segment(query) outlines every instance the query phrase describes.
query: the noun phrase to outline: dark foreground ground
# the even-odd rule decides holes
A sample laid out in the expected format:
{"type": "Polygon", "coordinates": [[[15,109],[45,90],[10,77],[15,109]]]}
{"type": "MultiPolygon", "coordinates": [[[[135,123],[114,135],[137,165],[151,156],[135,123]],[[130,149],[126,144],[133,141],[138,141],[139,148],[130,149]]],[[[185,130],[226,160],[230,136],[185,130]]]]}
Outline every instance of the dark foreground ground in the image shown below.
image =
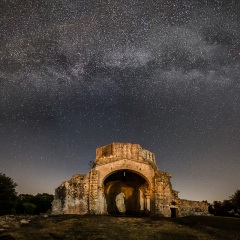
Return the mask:
{"type": "Polygon", "coordinates": [[[58,216],[50,216],[45,218],[41,217],[33,218],[29,223],[21,224],[20,226],[6,229],[0,233],[0,240],[36,240],[40,239],[49,240],[58,239],[60,240],[65,239],[69,240],[86,239],[92,240],[115,239],[124,240],[128,239],[135,240],[172,239],[177,240],[214,239],[218,240],[235,239],[240,239],[240,218],[209,217],[187,217],[171,219],[173,218],[140,218],[124,217],[102,216],[89,216],[67,215],[60,215],[58,216]]]}

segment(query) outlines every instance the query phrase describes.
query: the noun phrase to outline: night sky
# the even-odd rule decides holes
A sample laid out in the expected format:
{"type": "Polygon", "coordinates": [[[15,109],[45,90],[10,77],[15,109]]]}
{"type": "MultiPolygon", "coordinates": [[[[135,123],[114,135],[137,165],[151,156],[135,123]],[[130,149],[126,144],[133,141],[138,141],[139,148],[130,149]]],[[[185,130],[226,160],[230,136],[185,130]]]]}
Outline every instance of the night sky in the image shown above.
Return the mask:
{"type": "Polygon", "coordinates": [[[227,198],[240,188],[240,4],[237,0],[120,0],[35,0],[1,0],[0,7],[0,171],[13,178],[18,185],[17,192],[34,194],[46,192],[53,194],[56,187],[76,173],[86,173],[90,170],[89,162],[94,160],[96,148],[115,142],[126,142],[137,143],[154,153],[159,169],[171,173],[173,188],[178,191],[181,198],[193,200],[222,200],[227,198]]]}

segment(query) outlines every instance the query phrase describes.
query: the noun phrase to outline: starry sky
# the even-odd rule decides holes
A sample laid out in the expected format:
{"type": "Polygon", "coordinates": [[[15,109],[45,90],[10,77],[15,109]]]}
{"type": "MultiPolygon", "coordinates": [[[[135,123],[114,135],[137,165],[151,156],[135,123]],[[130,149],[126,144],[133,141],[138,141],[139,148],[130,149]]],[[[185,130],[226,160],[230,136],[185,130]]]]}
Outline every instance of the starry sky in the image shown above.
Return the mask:
{"type": "Polygon", "coordinates": [[[76,173],[86,173],[90,170],[89,162],[94,160],[96,148],[115,142],[125,142],[138,143],[144,148],[156,154],[157,167],[172,174],[173,188],[180,192],[179,196],[184,199],[213,201],[226,199],[240,188],[240,22],[240,2],[236,0],[121,0],[50,0],[1,0],[0,11],[0,171],[12,177],[18,185],[17,192],[34,194],[46,192],[53,194],[56,187],[76,173]]]}

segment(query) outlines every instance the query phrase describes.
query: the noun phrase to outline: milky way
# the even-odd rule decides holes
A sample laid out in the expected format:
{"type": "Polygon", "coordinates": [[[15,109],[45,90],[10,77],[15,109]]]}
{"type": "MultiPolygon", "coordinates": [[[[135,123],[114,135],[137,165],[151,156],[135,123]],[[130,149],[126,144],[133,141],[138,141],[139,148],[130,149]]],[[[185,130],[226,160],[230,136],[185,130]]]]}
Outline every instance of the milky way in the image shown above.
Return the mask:
{"type": "Polygon", "coordinates": [[[1,36],[0,34],[0,85],[1,135],[0,170],[13,178],[18,184],[18,193],[52,192],[62,181],[69,179],[74,173],[86,173],[89,169],[89,162],[95,160],[95,148],[114,142],[127,142],[138,143],[143,147],[155,153],[159,168],[172,174],[173,187],[181,192],[179,197],[198,200],[220,200],[225,199],[240,187],[240,80],[240,4],[236,1],[202,1],[169,0],[165,1],[109,1],[81,1],[65,0],[53,1],[39,0],[35,1],[3,0],[0,7],[1,36]]]}

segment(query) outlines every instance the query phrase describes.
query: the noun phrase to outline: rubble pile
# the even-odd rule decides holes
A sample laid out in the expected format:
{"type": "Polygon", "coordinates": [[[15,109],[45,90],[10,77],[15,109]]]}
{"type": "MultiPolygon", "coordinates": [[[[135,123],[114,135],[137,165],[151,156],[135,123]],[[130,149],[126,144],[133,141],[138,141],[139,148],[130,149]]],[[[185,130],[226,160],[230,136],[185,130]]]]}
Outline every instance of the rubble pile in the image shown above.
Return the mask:
{"type": "Polygon", "coordinates": [[[0,216],[0,232],[2,232],[6,230],[9,230],[19,228],[23,225],[29,224],[32,221],[36,219],[38,219],[43,217],[45,218],[49,216],[45,214],[41,215],[8,215],[0,216]]]}

